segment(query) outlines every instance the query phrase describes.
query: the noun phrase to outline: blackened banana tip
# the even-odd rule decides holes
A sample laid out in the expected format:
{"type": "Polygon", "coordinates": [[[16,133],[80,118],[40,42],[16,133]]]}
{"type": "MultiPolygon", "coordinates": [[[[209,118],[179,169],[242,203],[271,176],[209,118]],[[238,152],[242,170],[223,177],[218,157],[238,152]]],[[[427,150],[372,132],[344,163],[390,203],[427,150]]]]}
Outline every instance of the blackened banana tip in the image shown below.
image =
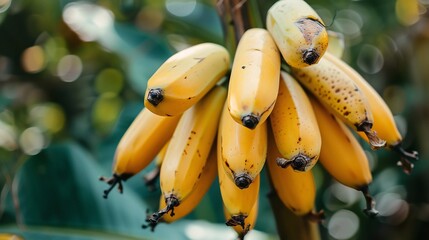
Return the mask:
{"type": "Polygon", "coordinates": [[[298,156],[292,161],[291,165],[294,170],[301,171],[305,171],[308,162],[307,159],[303,156],[298,156]]]}
{"type": "Polygon", "coordinates": [[[235,177],[234,181],[236,185],[237,186],[241,189],[244,189],[249,187],[252,182],[252,180],[248,174],[243,174],[236,177],[235,177]]]}
{"type": "Polygon", "coordinates": [[[250,129],[255,129],[259,122],[259,118],[253,115],[254,114],[250,114],[248,115],[247,115],[242,118],[242,122],[244,126],[250,129]]]}
{"type": "Polygon", "coordinates": [[[162,103],[163,97],[163,90],[159,88],[153,88],[155,89],[150,89],[147,96],[147,101],[152,104],[152,105],[156,107],[161,101],[162,103]]]}
{"type": "Polygon", "coordinates": [[[304,63],[310,65],[314,64],[318,62],[320,55],[314,50],[316,49],[311,48],[303,51],[303,59],[304,63]]]}

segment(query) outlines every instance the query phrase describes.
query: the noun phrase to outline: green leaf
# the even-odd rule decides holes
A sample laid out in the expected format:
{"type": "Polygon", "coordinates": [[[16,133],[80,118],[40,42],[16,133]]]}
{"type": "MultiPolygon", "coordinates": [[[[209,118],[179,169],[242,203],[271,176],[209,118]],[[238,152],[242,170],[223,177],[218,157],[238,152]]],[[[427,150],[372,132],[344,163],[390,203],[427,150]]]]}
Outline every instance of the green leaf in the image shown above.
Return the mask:
{"type": "Polygon", "coordinates": [[[62,142],[64,143],[53,144],[39,154],[27,160],[18,175],[17,193],[20,218],[25,225],[103,231],[137,237],[146,236],[153,238],[165,239],[169,238],[182,239],[184,234],[176,228],[168,228],[170,231],[163,231],[161,226],[154,232],[140,228],[144,222],[148,205],[132,191],[128,190],[122,194],[111,194],[108,199],[103,199],[102,194],[106,187],[105,183],[99,181],[98,178],[103,172],[89,153],[79,145],[73,142],[62,142]]]}

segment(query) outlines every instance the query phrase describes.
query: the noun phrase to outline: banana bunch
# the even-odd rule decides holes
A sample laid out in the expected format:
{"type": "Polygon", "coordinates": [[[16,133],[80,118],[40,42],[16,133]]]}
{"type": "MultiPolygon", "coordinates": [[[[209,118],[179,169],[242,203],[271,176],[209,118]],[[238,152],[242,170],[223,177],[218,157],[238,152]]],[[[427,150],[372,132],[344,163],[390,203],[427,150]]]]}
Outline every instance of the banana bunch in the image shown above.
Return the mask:
{"type": "Polygon", "coordinates": [[[319,222],[323,217],[323,210],[315,212],[316,185],[312,169],[318,163],[338,182],[362,192],[366,201],[365,213],[370,216],[376,216],[375,203],[368,190],[373,178],[363,146],[358,143],[357,136],[365,140],[373,150],[381,148],[392,149],[400,154],[399,162],[405,172],[410,172],[413,166],[410,160],[419,158],[417,152],[404,150],[401,144],[403,139],[394,121],[391,111],[380,96],[363,77],[342,60],[326,51],[328,46],[328,34],[323,22],[313,9],[304,0],[279,0],[267,11],[266,28],[249,28],[241,35],[232,62],[227,48],[213,43],[201,43],[178,52],[165,61],[148,81],[144,101],[145,107],[130,126],[117,146],[113,164],[113,177],[100,179],[111,185],[104,193],[105,198],[116,184],[122,193],[122,182],[135,175],[154,162],[155,169],[144,177],[146,182],[153,186],[158,179],[161,192],[158,210],[146,216],[144,228],[154,229],[159,222],[171,223],[185,216],[197,207],[217,176],[226,223],[233,228],[241,239],[255,227],[260,199],[261,177],[265,163],[272,190],[286,207],[296,215],[319,222]]]}

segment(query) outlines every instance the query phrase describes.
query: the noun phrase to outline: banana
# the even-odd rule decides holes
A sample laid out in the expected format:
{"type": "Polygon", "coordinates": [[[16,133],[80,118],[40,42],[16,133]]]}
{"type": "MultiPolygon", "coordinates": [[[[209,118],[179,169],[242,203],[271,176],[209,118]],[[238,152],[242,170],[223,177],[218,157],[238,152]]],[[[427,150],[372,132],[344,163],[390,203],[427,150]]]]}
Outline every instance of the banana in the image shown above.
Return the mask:
{"type": "Polygon", "coordinates": [[[104,191],[103,197],[107,198],[110,191],[117,185],[120,192],[122,193],[123,189],[122,182],[135,175],[148,166],[162,148],[171,137],[180,119],[180,115],[171,117],[164,117],[155,114],[145,107],[138,115],[129,127],[119,142],[115,153],[113,165],[113,176],[110,178],[100,177],[100,180],[107,182],[110,186],[110,188],[104,191]]]}
{"type": "MultiPolygon", "coordinates": [[[[400,162],[405,172],[410,172],[414,165],[405,158],[418,159],[418,152],[414,151],[410,152],[405,151],[402,146],[402,136],[397,127],[391,111],[383,99],[373,87],[355,70],[339,58],[328,52],[325,55],[326,59],[346,73],[363,92],[368,100],[370,106],[373,111],[373,118],[374,120],[372,129],[377,132],[378,136],[386,141],[386,147],[390,148],[400,153],[402,157],[400,162]]],[[[368,142],[370,141],[365,134],[358,132],[359,135],[368,142]]]]}
{"type": "Polygon", "coordinates": [[[255,129],[251,130],[236,122],[231,116],[227,108],[227,104],[225,104],[219,125],[218,136],[218,157],[222,163],[222,168],[234,183],[241,189],[249,187],[255,179],[258,176],[264,165],[266,157],[267,145],[267,126],[266,121],[258,125],[255,129]]]}
{"type": "Polygon", "coordinates": [[[307,216],[315,219],[319,219],[323,218],[323,213],[314,213],[313,211],[315,204],[316,192],[316,188],[313,174],[311,170],[303,172],[293,170],[292,168],[281,168],[276,163],[276,159],[281,155],[275,141],[272,131],[268,131],[268,145],[267,162],[269,178],[274,190],[277,194],[282,202],[287,207],[298,216],[307,216]]]}
{"type": "Polygon", "coordinates": [[[223,166],[223,160],[218,151],[218,157],[217,161],[218,167],[218,172],[219,186],[223,204],[225,211],[229,213],[229,217],[226,221],[226,225],[231,226],[241,226],[242,229],[246,229],[245,220],[250,214],[259,197],[260,181],[260,175],[258,174],[254,179],[252,184],[248,188],[240,189],[231,179],[228,175],[223,166]]]}
{"type": "Polygon", "coordinates": [[[366,200],[367,207],[364,211],[368,216],[374,216],[379,213],[374,208],[375,202],[369,194],[369,185],[372,181],[372,176],[367,157],[362,147],[354,136],[350,129],[341,121],[320,104],[315,98],[310,98],[318,121],[322,139],[322,146],[319,161],[322,165],[332,177],[342,184],[362,192],[366,200]]]}
{"type": "MultiPolygon", "coordinates": [[[[217,167],[217,151],[216,144],[214,144],[211,149],[206,165],[205,164],[201,178],[197,182],[194,189],[189,195],[189,196],[182,201],[179,206],[175,207],[174,216],[168,214],[164,215],[163,220],[169,223],[176,221],[182,218],[187,215],[196,208],[204,196],[208,191],[217,175],[218,172],[217,167]]],[[[166,203],[163,195],[160,199],[160,209],[167,208],[166,203]]]]}
{"type": "Polygon", "coordinates": [[[376,132],[372,130],[373,120],[372,110],[365,95],[362,91],[345,72],[325,58],[322,58],[319,63],[305,68],[292,68],[292,75],[309,91],[315,96],[332,112],[344,122],[357,131],[363,132],[368,138],[372,148],[377,148],[384,147],[386,142],[378,137],[376,132]]]}
{"type": "Polygon", "coordinates": [[[235,55],[230,77],[228,90],[228,108],[230,113],[234,120],[248,128],[253,129],[260,123],[264,122],[270,114],[275,104],[279,86],[280,68],[280,55],[276,45],[268,31],[260,28],[254,28],[246,31],[240,39],[235,55]]]}
{"type": "Polygon", "coordinates": [[[327,49],[329,40],[328,34],[325,26],[322,20],[310,5],[303,0],[280,0],[273,4],[268,11],[266,21],[267,30],[270,32],[287,64],[296,68],[302,68],[317,63],[327,49]]]}
{"type": "MultiPolygon", "coordinates": [[[[239,239],[243,240],[247,234],[248,233],[255,227],[256,221],[258,215],[259,205],[259,200],[257,199],[248,215],[244,220],[244,228],[243,228],[239,225],[231,225],[231,226],[238,235],[238,239],[239,239]]],[[[232,217],[230,213],[228,211],[225,206],[223,207],[224,211],[224,215],[226,220],[228,221],[232,217]]]]}
{"type": "Polygon", "coordinates": [[[146,222],[153,228],[164,215],[169,212],[173,217],[175,208],[179,206],[182,201],[187,198],[194,189],[201,177],[208,158],[209,153],[217,132],[217,128],[223,105],[226,101],[227,89],[221,86],[216,86],[200,101],[195,105],[184,112],[169,143],[166,154],[160,169],[160,185],[166,207],[148,216],[146,222]]]}
{"type": "Polygon", "coordinates": [[[304,90],[294,78],[287,73],[282,71],[281,76],[279,91],[276,104],[270,116],[271,127],[273,131],[276,144],[281,154],[277,159],[277,164],[284,168],[290,165],[294,170],[303,171],[308,171],[314,166],[318,159],[322,142],[317,121],[310,102],[304,90]]]}
{"type": "Polygon", "coordinates": [[[0,240],[23,240],[24,238],[19,235],[14,234],[10,233],[0,233],[0,240]]]}
{"type": "Polygon", "coordinates": [[[151,77],[148,81],[145,96],[144,103],[147,108],[156,114],[163,116],[172,116],[179,115],[199,101],[227,72],[230,66],[230,59],[228,51],[222,46],[212,43],[202,43],[183,50],[175,54],[165,61],[151,77]]]}

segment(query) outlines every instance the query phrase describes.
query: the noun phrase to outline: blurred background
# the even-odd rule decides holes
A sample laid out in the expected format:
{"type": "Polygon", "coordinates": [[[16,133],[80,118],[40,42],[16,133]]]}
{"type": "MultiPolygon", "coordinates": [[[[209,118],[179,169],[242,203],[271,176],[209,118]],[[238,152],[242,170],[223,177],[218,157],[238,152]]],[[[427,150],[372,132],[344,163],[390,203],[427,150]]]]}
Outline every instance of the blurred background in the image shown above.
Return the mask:
{"type": "MultiPolygon", "coordinates": [[[[143,96],[147,81],[161,63],[175,52],[193,44],[204,42],[224,43],[221,24],[213,0],[104,0],[82,1],[60,0],[56,1],[0,0],[0,232],[17,234],[28,239],[234,239],[235,233],[224,224],[220,194],[216,181],[199,206],[186,218],[172,224],[160,224],[154,232],[141,228],[148,210],[153,211],[158,208],[159,189],[152,191],[145,187],[142,177],[151,167],[126,182],[124,194],[113,191],[107,200],[102,197],[106,184],[97,180],[100,175],[109,176],[116,145],[127,128],[143,107],[143,96]]],[[[337,183],[319,167],[314,168],[318,189],[317,208],[325,210],[326,220],[319,225],[321,239],[426,239],[429,234],[429,79],[429,0],[337,0],[307,0],[323,18],[328,29],[339,33],[344,39],[344,59],[367,79],[383,97],[391,109],[403,135],[405,149],[419,150],[420,158],[410,176],[395,165],[399,156],[387,150],[367,151],[374,177],[370,190],[375,197],[380,216],[371,220],[362,213],[364,202],[360,193],[337,183]]],[[[250,233],[247,239],[278,239],[275,221],[267,196],[270,190],[264,173],[259,214],[255,230],[250,233]]],[[[247,0],[258,3],[262,16],[274,1],[247,0]]]]}

